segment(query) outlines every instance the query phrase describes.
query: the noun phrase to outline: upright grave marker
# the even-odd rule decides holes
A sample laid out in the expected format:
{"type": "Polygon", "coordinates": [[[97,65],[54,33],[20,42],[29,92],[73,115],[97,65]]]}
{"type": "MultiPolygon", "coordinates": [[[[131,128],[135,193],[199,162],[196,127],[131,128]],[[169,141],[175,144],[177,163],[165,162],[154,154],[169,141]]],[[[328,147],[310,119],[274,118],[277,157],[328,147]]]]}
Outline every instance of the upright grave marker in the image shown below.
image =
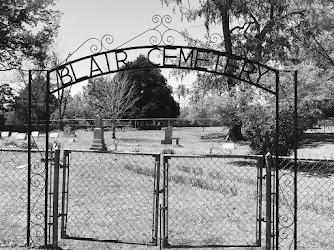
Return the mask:
{"type": "Polygon", "coordinates": [[[27,133],[19,133],[16,135],[16,139],[19,140],[26,140],[27,135],[25,134],[27,133]]]}
{"type": "Polygon", "coordinates": [[[169,127],[165,128],[165,139],[163,140],[161,140],[161,144],[172,144],[172,127],[169,127]]]}
{"type": "Polygon", "coordinates": [[[1,137],[4,138],[8,138],[10,136],[10,132],[8,131],[2,131],[1,133],[1,137]]]}
{"type": "Polygon", "coordinates": [[[11,138],[16,139],[16,138],[18,134],[18,132],[11,132],[11,135],[10,133],[11,138]]]}
{"type": "Polygon", "coordinates": [[[104,130],[102,126],[102,118],[98,115],[96,115],[94,123],[95,126],[94,131],[94,136],[93,143],[90,148],[90,149],[95,150],[107,150],[107,148],[104,141],[104,130]]]}
{"type": "Polygon", "coordinates": [[[64,127],[64,135],[65,137],[69,137],[71,134],[72,127],[71,129],[71,127],[67,125],[67,126],[64,127]]]}

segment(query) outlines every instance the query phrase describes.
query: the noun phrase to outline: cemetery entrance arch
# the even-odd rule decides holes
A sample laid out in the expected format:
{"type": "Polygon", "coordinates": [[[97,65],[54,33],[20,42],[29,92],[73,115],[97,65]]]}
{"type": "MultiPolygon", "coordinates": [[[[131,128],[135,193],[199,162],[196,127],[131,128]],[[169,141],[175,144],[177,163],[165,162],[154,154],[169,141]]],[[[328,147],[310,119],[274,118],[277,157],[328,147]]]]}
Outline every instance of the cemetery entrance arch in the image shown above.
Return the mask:
{"type": "MultiPolygon", "coordinates": [[[[229,54],[225,52],[201,47],[192,46],[174,45],[174,38],[170,36],[166,37],[167,33],[175,30],[168,28],[164,22],[167,17],[159,17],[155,28],[150,30],[158,31],[159,36],[150,37],[151,45],[142,46],[120,47],[115,49],[102,51],[105,42],[109,43],[113,38],[108,35],[102,38],[99,43],[101,49],[96,53],[71,61],[65,63],[47,71],[47,80],[48,84],[47,93],[47,110],[49,110],[49,99],[51,95],[57,94],[60,90],[83,81],[96,77],[123,71],[144,69],[149,67],[199,71],[228,77],[253,86],[275,96],[276,117],[275,162],[270,175],[274,185],[269,187],[270,198],[267,198],[267,204],[271,204],[268,208],[267,214],[272,215],[267,222],[267,226],[271,228],[268,233],[268,237],[272,240],[268,241],[267,249],[279,248],[280,242],[285,236],[281,236],[281,230],[285,230],[290,233],[293,232],[293,238],[290,245],[296,245],[296,192],[293,193],[295,197],[294,202],[294,207],[290,214],[280,214],[280,178],[278,154],[279,144],[279,128],[280,72],[277,70],[252,60],[237,55],[229,54]],[[145,55],[150,63],[150,67],[132,66],[128,63],[141,54],[145,55]],[[162,25],[166,29],[163,33],[157,29],[162,25]],[[279,218],[284,218],[283,225],[279,218]]],[[[50,119],[47,120],[46,127],[46,148],[48,147],[49,141],[49,125],[50,119]]],[[[46,163],[50,160],[47,152],[45,157],[46,163]]],[[[296,191],[296,181],[294,180],[294,190],[296,191]]],[[[297,80],[295,77],[295,87],[297,80]]],[[[47,211],[45,215],[47,218],[47,211]]]]}

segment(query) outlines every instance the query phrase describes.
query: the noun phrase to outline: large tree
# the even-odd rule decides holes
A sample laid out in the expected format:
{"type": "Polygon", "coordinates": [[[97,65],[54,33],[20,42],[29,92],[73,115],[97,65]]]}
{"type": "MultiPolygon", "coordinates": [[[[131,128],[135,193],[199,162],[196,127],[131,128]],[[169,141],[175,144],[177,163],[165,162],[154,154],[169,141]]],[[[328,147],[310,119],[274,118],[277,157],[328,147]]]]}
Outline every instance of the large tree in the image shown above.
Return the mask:
{"type": "Polygon", "coordinates": [[[175,101],[172,95],[172,87],[168,85],[165,77],[161,74],[161,70],[153,67],[153,65],[141,54],[136,60],[128,64],[128,68],[146,68],[139,70],[133,70],[127,71],[136,88],[139,98],[135,104],[133,109],[128,113],[127,117],[132,118],[174,118],[180,115],[180,111],[179,104],[175,101]]]}
{"type": "MultiPolygon", "coordinates": [[[[32,122],[37,124],[41,122],[44,123],[49,115],[46,112],[46,89],[47,85],[46,80],[46,74],[43,72],[37,72],[32,78],[31,91],[32,117],[32,122]]],[[[27,124],[28,122],[29,92],[28,85],[25,85],[25,87],[19,91],[18,96],[15,97],[14,110],[13,116],[10,122],[17,124],[27,124]]],[[[50,113],[55,112],[57,105],[57,101],[55,96],[51,95],[49,100],[50,108],[50,113]]]]}
{"type": "Polygon", "coordinates": [[[57,32],[60,13],[57,11],[53,10],[55,0],[40,0],[36,1],[16,0],[2,0],[0,3],[0,70],[8,70],[14,68],[20,68],[23,60],[26,59],[33,59],[46,56],[43,48],[45,48],[45,44],[51,44],[57,32]]]}
{"type": "Polygon", "coordinates": [[[118,73],[113,78],[109,77],[101,77],[90,80],[87,86],[89,101],[90,106],[99,114],[106,118],[111,119],[112,131],[113,131],[112,138],[115,139],[116,137],[115,133],[116,125],[117,120],[125,116],[125,113],[132,109],[134,105],[139,98],[136,90],[136,86],[126,72],[122,74],[118,73]]]}
{"type": "MultiPolygon", "coordinates": [[[[235,0],[202,0],[196,1],[174,0],[161,0],[162,4],[173,5],[174,10],[179,9],[182,17],[190,22],[204,22],[207,33],[218,33],[222,38],[221,43],[211,44],[209,34],[201,40],[189,38],[191,32],[183,31],[190,44],[199,43],[203,45],[212,46],[229,54],[237,54],[268,65],[288,65],[299,63],[302,55],[306,57],[311,50],[317,55],[319,63],[324,60],[331,62],[329,42],[325,42],[333,33],[333,15],[327,13],[333,13],[334,8],[331,0],[292,0],[288,1],[274,0],[257,0],[253,1],[235,0]],[[317,15],[326,11],[327,15],[317,15]]],[[[217,95],[227,90],[232,98],[235,93],[235,86],[240,84],[234,80],[200,74],[195,87],[199,86],[210,94],[215,90],[217,95]]],[[[235,112],[236,116],[233,120],[238,122],[231,127],[229,134],[232,138],[241,139],[241,125],[238,112],[235,112]]]]}
{"type": "Polygon", "coordinates": [[[12,109],[14,102],[14,95],[13,88],[7,83],[0,83],[0,111],[8,111],[12,109]]]}

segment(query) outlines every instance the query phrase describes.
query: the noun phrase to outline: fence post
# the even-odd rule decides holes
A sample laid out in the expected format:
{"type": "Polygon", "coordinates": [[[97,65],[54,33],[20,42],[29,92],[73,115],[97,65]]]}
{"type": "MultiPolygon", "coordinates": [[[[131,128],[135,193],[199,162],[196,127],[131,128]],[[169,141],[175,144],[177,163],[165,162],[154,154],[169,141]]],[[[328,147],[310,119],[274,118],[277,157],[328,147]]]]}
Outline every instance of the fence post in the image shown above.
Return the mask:
{"type": "Polygon", "coordinates": [[[69,168],[68,170],[69,164],[69,158],[70,150],[64,150],[63,159],[62,172],[63,170],[62,181],[62,195],[61,200],[62,198],[61,211],[61,238],[65,238],[66,234],[65,225],[65,218],[67,218],[66,204],[68,199],[68,190],[67,186],[68,184],[68,180],[69,168]]]}
{"type": "Polygon", "coordinates": [[[60,155],[60,151],[58,148],[56,151],[55,149],[54,160],[54,175],[53,182],[54,180],[53,191],[53,203],[52,222],[52,243],[53,249],[58,249],[58,209],[59,189],[59,165],[60,155]]]}
{"type": "Polygon", "coordinates": [[[163,225],[162,232],[163,233],[162,238],[162,246],[163,248],[168,247],[168,156],[163,155],[163,190],[162,188],[163,196],[163,202],[161,210],[162,210],[163,225]]]}
{"type": "Polygon", "coordinates": [[[158,226],[159,220],[159,203],[160,185],[160,162],[161,156],[159,153],[158,155],[154,155],[155,159],[155,180],[154,188],[155,198],[154,202],[155,204],[154,223],[153,242],[151,242],[155,245],[157,245],[158,241],[158,236],[159,224],[158,226]]]}
{"type": "Polygon", "coordinates": [[[272,239],[271,230],[271,225],[272,221],[271,214],[271,180],[272,160],[272,156],[270,152],[268,152],[265,157],[266,165],[266,250],[270,250],[271,248],[271,237],[272,239]]]}

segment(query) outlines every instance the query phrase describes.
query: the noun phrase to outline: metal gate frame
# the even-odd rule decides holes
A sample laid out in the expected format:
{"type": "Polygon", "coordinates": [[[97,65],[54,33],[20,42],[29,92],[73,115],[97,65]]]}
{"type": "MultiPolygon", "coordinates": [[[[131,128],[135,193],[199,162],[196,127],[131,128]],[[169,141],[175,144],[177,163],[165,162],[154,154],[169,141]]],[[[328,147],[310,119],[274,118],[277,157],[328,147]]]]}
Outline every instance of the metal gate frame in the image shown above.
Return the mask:
{"type": "MultiPolygon", "coordinates": [[[[44,208],[44,245],[48,247],[49,243],[50,233],[48,219],[51,206],[56,203],[51,202],[52,195],[49,192],[49,182],[50,176],[49,165],[54,159],[49,154],[48,146],[49,148],[50,118],[50,105],[49,101],[51,95],[61,89],[76,83],[77,78],[73,83],[66,84],[55,90],[51,90],[50,85],[50,76],[51,72],[60,73],[56,70],[62,70],[66,69],[66,63],[57,68],[46,70],[29,70],[29,106],[28,110],[29,114],[28,129],[28,204],[27,237],[27,245],[29,246],[30,242],[31,224],[30,226],[31,216],[31,167],[31,121],[31,107],[32,103],[31,96],[32,72],[35,71],[46,72],[47,85],[46,92],[46,109],[47,117],[45,125],[46,132],[45,155],[44,161],[45,161],[45,190],[44,197],[45,201],[44,208]]],[[[275,91],[271,90],[267,90],[276,97],[276,133],[275,158],[274,169],[271,170],[273,179],[272,185],[273,187],[272,198],[275,202],[272,203],[272,233],[271,235],[272,239],[271,243],[267,245],[267,249],[279,249],[280,243],[283,239],[280,232],[286,230],[286,225],[282,225],[280,218],[284,216],[280,212],[280,180],[279,163],[278,148],[280,128],[279,127],[279,102],[281,94],[280,91],[280,70],[271,69],[276,78],[275,83],[275,91]]],[[[294,152],[294,169],[293,178],[294,200],[293,219],[289,225],[289,230],[293,232],[293,237],[291,245],[293,249],[297,249],[297,135],[298,131],[297,124],[297,71],[289,71],[294,73],[294,92],[295,96],[294,105],[294,137],[295,141],[294,152]]],[[[154,16],[157,20],[158,25],[152,29],[158,31],[158,26],[164,26],[169,31],[177,31],[168,27],[165,21],[171,19],[170,16],[154,16]]],[[[245,58],[234,55],[226,55],[224,56],[245,60],[249,63],[260,65],[259,63],[245,58]]],[[[178,68],[174,65],[162,65],[152,64],[153,67],[162,68],[178,68]]],[[[142,46],[153,49],[159,47],[163,48],[164,45],[154,44],[154,48],[151,46],[142,46]]],[[[202,52],[213,52],[196,46],[192,48],[198,49],[202,52]]],[[[100,42],[101,48],[104,48],[103,39],[105,36],[100,40],[96,39],[100,42]]],[[[223,75],[237,79],[238,77],[234,75],[222,74],[223,75]]],[[[197,67],[192,70],[205,71],[205,69],[197,67]]],[[[164,33],[159,32],[161,36],[160,43],[163,41],[164,33]]],[[[264,87],[252,82],[251,84],[263,89],[264,87]]],[[[172,44],[168,44],[169,48],[173,47],[172,44]]],[[[127,48],[134,49],[137,47],[127,48]]],[[[91,39],[88,39],[84,44],[91,39]]],[[[72,65],[67,63],[70,67],[72,65]]],[[[77,80],[84,80],[82,78],[77,80]]],[[[142,33],[146,33],[148,30],[142,33]]]]}
{"type": "MultiPolygon", "coordinates": [[[[52,236],[51,246],[56,250],[58,246],[59,236],[59,218],[60,220],[60,238],[65,239],[91,241],[102,242],[119,243],[136,245],[157,246],[158,242],[159,200],[160,191],[159,193],[160,181],[160,154],[127,153],[115,153],[119,155],[136,155],[141,156],[145,155],[154,157],[154,179],[152,189],[153,198],[152,217],[152,242],[139,242],[125,241],[114,239],[105,239],[101,240],[92,238],[88,238],[77,236],[75,237],[67,235],[66,231],[67,227],[68,213],[69,185],[70,171],[70,160],[69,156],[72,150],[64,150],[62,159],[62,163],[60,163],[61,156],[59,150],[56,150],[54,159],[53,184],[53,196],[52,194],[53,203],[51,215],[52,221],[48,224],[52,225],[52,232],[48,233],[52,236]],[[60,181],[60,176],[62,177],[62,181],[60,181]]],[[[109,152],[96,152],[94,153],[107,154],[109,152]]],[[[84,150],[79,152],[85,152],[84,150]]]]}
{"type": "MultiPolygon", "coordinates": [[[[255,159],[255,157],[239,155],[207,155],[203,156],[199,155],[162,155],[163,163],[163,185],[161,191],[163,194],[163,200],[160,209],[161,210],[160,221],[161,229],[160,227],[161,237],[161,247],[166,248],[219,248],[223,247],[227,248],[232,247],[261,247],[262,223],[265,221],[267,225],[266,229],[270,231],[272,223],[270,219],[271,213],[271,202],[267,203],[266,208],[266,218],[264,218],[262,213],[263,181],[266,180],[266,197],[264,198],[271,200],[271,165],[267,163],[266,165],[263,157],[259,156],[257,157],[257,177],[256,175],[257,183],[256,219],[255,217],[256,225],[256,237],[255,244],[247,245],[209,244],[191,246],[193,245],[171,245],[168,240],[169,216],[168,217],[169,205],[169,176],[170,172],[169,167],[169,160],[173,158],[213,158],[218,159],[249,158],[255,159]],[[263,170],[265,170],[265,175],[263,175],[263,170]]],[[[266,246],[270,245],[272,239],[270,234],[266,234],[266,246]]]]}
{"type": "MultiPolygon", "coordinates": [[[[276,153],[275,157],[275,169],[272,171],[273,175],[273,181],[274,189],[271,198],[275,200],[272,205],[272,235],[271,233],[272,242],[267,245],[267,249],[279,249],[280,245],[280,242],[284,240],[281,236],[282,231],[286,230],[286,226],[282,224],[280,218],[284,216],[280,212],[280,175],[278,161],[279,163],[279,157],[276,153]]],[[[293,237],[290,244],[290,249],[297,249],[297,142],[297,135],[298,131],[297,122],[297,83],[298,79],[297,71],[292,71],[294,74],[294,130],[295,145],[294,150],[294,171],[293,175],[294,203],[293,214],[291,215],[293,218],[289,225],[289,231],[293,231],[293,237]]],[[[31,198],[31,152],[31,107],[32,103],[31,98],[31,89],[32,75],[33,69],[29,73],[29,106],[28,110],[29,114],[28,133],[28,190],[27,235],[27,245],[30,246],[31,234],[31,207],[32,203],[31,198]]],[[[45,201],[44,218],[44,245],[47,246],[50,244],[50,233],[48,219],[51,202],[49,203],[50,198],[49,189],[49,165],[54,160],[50,157],[48,149],[46,150],[44,159],[45,163],[45,190],[44,197],[45,201]]],[[[48,117],[45,125],[46,127],[46,142],[45,147],[48,148],[49,144],[49,131],[50,133],[49,125],[50,121],[49,106],[49,98],[51,94],[50,89],[50,80],[49,71],[45,70],[37,70],[38,72],[47,72],[47,94],[46,92],[47,100],[46,106],[48,117]]],[[[279,71],[277,71],[276,82],[276,88],[277,90],[276,97],[276,152],[278,152],[279,124],[279,71]]]]}

